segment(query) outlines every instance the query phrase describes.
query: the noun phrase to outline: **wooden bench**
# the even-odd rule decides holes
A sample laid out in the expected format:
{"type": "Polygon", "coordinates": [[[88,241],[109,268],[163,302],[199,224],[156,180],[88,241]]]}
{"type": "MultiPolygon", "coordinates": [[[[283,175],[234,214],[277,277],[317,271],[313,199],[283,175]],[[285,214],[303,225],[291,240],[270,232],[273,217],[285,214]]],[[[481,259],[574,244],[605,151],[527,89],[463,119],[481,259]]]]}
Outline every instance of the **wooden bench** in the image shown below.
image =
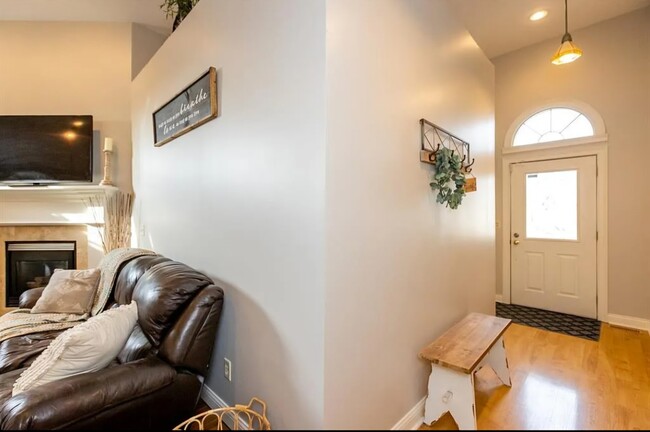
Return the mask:
{"type": "Polygon", "coordinates": [[[510,324],[512,320],[476,313],[471,313],[418,353],[421,358],[431,362],[432,370],[428,385],[428,395],[425,407],[425,423],[429,424],[438,419],[449,410],[460,429],[476,430],[477,426],[474,389],[474,374],[486,364],[492,367],[496,374],[505,385],[511,386],[509,370],[503,338],[503,334],[510,324]]]}

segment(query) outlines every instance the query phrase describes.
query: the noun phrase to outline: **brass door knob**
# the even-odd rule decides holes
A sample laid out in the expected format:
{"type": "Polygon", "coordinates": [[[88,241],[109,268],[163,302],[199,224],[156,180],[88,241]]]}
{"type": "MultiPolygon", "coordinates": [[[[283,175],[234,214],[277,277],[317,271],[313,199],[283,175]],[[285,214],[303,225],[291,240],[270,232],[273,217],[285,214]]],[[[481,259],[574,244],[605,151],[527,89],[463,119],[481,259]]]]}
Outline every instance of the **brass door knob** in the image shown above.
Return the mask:
{"type": "Polygon", "coordinates": [[[518,240],[514,240],[513,243],[515,245],[519,245],[520,243],[520,241],[518,240]]]}

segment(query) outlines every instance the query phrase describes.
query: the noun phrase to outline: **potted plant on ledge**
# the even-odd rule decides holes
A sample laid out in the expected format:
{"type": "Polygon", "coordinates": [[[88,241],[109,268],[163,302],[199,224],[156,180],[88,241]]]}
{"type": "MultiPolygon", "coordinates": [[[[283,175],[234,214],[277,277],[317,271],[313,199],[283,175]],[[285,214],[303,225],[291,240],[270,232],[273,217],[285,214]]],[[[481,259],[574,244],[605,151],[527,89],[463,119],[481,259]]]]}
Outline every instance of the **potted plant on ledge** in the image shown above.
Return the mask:
{"type": "Polygon", "coordinates": [[[167,18],[174,16],[173,28],[172,31],[174,31],[182,21],[190,12],[195,5],[200,1],[198,0],[164,0],[160,7],[166,14],[167,18]]]}

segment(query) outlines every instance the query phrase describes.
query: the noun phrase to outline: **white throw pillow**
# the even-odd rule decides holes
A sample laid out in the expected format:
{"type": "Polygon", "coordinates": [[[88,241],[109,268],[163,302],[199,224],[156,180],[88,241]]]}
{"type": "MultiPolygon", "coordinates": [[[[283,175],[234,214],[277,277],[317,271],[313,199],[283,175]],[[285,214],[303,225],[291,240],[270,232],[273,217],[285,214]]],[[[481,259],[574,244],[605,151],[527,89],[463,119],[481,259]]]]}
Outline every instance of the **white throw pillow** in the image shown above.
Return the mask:
{"type": "Polygon", "coordinates": [[[37,386],[68,377],[103,369],[115,359],[125,344],[137,321],[137,306],[134,300],[131,304],[108,310],[99,314],[59,335],[37,359],[25,370],[14,384],[12,396],[16,395],[37,386]]]}

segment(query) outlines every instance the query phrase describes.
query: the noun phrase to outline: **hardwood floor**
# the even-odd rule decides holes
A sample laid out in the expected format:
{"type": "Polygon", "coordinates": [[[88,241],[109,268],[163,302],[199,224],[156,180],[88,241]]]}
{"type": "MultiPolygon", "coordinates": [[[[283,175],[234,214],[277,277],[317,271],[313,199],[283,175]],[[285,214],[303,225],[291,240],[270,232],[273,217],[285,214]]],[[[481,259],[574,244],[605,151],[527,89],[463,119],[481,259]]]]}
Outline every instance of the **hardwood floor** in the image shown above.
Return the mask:
{"type": "MultiPolygon", "coordinates": [[[[647,332],[643,333],[603,324],[600,341],[596,342],[524,326],[512,324],[504,335],[513,384],[512,388],[503,386],[494,373],[487,367],[477,372],[475,390],[479,429],[650,429],[650,337],[647,332]]],[[[423,425],[420,430],[447,430],[458,429],[450,414],[445,414],[441,419],[430,426],[423,425]]]]}

